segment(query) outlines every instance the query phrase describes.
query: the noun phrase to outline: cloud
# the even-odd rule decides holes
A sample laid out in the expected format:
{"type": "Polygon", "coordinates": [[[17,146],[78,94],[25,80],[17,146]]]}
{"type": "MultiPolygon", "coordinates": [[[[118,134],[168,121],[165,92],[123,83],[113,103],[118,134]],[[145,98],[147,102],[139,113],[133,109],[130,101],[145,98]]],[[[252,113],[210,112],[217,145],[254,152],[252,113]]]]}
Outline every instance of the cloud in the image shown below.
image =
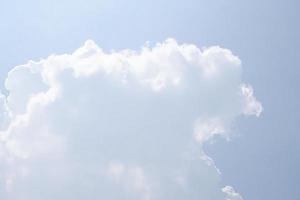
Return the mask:
{"type": "Polygon", "coordinates": [[[17,200],[84,199],[131,199],[156,200],[208,199],[212,200],[243,199],[232,187],[220,185],[221,175],[213,161],[202,149],[202,144],[212,139],[216,134],[229,139],[233,120],[242,115],[253,115],[258,117],[262,111],[262,105],[254,98],[252,86],[241,82],[242,67],[240,59],[229,50],[215,46],[201,49],[191,44],[178,44],[173,38],[151,46],[145,45],[138,51],[127,49],[120,51],[105,52],[90,40],[72,54],[52,55],[37,62],[31,61],[24,65],[15,67],[8,75],[5,84],[9,96],[0,95],[0,117],[1,121],[0,142],[0,198],[17,200]]]}
{"type": "Polygon", "coordinates": [[[240,194],[236,193],[232,187],[230,186],[225,186],[222,190],[225,194],[226,192],[226,200],[243,200],[243,199],[240,194]]]}
{"type": "Polygon", "coordinates": [[[246,115],[256,115],[258,118],[263,110],[263,108],[260,102],[259,103],[253,95],[253,88],[249,85],[242,84],[241,87],[241,91],[244,97],[244,106],[243,113],[246,115]]]}

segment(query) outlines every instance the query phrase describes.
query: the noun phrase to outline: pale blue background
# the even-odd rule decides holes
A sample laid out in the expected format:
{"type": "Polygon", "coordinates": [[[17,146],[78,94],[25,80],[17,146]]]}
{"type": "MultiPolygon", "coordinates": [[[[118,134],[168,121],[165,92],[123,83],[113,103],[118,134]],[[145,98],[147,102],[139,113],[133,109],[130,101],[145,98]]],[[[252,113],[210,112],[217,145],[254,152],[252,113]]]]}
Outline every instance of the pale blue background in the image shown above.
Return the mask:
{"type": "Polygon", "coordinates": [[[0,0],[0,80],[2,84],[7,72],[16,65],[25,63],[30,59],[37,60],[52,53],[68,53],[82,45],[85,40],[92,39],[105,49],[139,48],[146,41],[161,41],[169,37],[174,37],[180,42],[188,42],[203,46],[219,45],[230,49],[242,59],[244,70],[243,79],[252,84],[255,89],[255,94],[264,105],[264,111],[260,119],[250,118],[239,119],[236,123],[235,129],[238,134],[230,143],[223,140],[217,140],[214,144],[206,146],[206,150],[214,159],[221,171],[224,183],[231,185],[244,196],[245,200],[300,200],[300,194],[300,108],[299,94],[300,76],[300,29],[299,25],[300,13],[300,2],[296,0],[189,0],[182,1],[160,0],[143,1],[139,0],[79,0],[75,1],[67,0],[26,0],[0,0]]]}

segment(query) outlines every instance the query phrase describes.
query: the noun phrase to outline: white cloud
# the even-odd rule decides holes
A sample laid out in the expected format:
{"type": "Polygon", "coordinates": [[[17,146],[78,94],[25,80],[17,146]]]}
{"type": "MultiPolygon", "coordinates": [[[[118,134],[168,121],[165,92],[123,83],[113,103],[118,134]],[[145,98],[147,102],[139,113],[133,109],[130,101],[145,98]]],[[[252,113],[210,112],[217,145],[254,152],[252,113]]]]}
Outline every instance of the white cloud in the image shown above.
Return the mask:
{"type": "Polygon", "coordinates": [[[253,94],[253,88],[249,85],[242,84],[241,86],[241,90],[242,94],[244,97],[244,106],[243,113],[246,115],[256,115],[258,118],[263,110],[263,108],[260,102],[256,100],[256,99],[253,94]]]}
{"type": "Polygon", "coordinates": [[[234,189],[230,186],[225,186],[222,190],[225,194],[226,192],[226,200],[243,200],[242,196],[234,191],[234,189]]]}
{"type": "Polygon", "coordinates": [[[150,184],[142,168],[137,166],[133,167],[134,166],[124,166],[123,164],[119,163],[111,163],[106,171],[106,173],[115,183],[120,185],[126,189],[130,192],[136,193],[139,198],[139,199],[148,200],[153,199],[153,195],[154,195],[151,190],[151,182],[150,184]]]}
{"type": "Polygon", "coordinates": [[[10,117],[9,115],[9,111],[7,106],[7,102],[5,97],[1,92],[0,90],[0,130],[5,129],[5,125],[6,126],[8,122],[10,117]]]}
{"type": "Polygon", "coordinates": [[[210,119],[198,120],[196,122],[194,130],[195,138],[196,141],[202,144],[203,143],[211,138],[216,135],[224,135],[228,132],[227,131],[225,127],[225,119],[211,118],[210,119]]]}
{"type": "Polygon", "coordinates": [[[194,45],[188,44],[179,45],[174,39],[169,39],[152,47],[145,46],[139,51],[127,50],[106,53],[90,40],[72,54],[53,55],[37,62],[31,61],[24,65],[15,67],[8,75],[5,85],[9,93],[7,97],[0,95],[0,114],[2,125],[0,148],[0,198],[17,200],[62,199],[143,199],[147,200],[184,199],[205,199],[216,200],[241,198],[232,188],[222,189],[220,173],[211,158],[205,154],[201,144],[218,135],[228,138],[232,121],[241,115],[259,115],[262,111],[262,105],[254,98],[252,87],[241,82],[241,61],[230,50],[219,47],[212,47],[200,49],[194,45]]]}

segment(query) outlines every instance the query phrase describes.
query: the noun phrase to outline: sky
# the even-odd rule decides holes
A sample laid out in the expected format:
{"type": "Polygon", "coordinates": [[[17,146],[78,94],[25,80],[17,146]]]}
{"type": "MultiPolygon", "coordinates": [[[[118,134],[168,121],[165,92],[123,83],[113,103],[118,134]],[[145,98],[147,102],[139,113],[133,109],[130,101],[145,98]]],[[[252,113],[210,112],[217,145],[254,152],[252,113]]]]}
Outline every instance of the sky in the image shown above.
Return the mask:
{"type": "MultiPolygon", "coordinates": [[[[179,125],[178,132],[186,129],[190,118],[199,117],[193,110],[199,105],[207,108],[202,110],[205,116],[196,121],[195,128],[199,133],[196,138],[202,154],[213,160],[213,165],[219,170],[210,169],[208,180],[213,180],[210,186],[214,188],[223,186],[228,199],[254,199],[258,200],[275,199],[300,199],[300,169],[299,102],[299,96],[297,88],[299,84],[300,29],[297,21],[299,17],[299,3],[295,0],[239,1],[235,0],[225,1],[218,0],[206,1],[199,0],[175,1],[159,0],[145,1],[112,1],[80,0],[10,1],[2,0],[0,4],[0,43],[1,47],[0,68],[1,91],[5,95],[11,94],[8,104],[12,117],[25,112],[26,103],[30,104],[34,114],[29,115],[30,127],[15,130],[2,128],[4,133],[15,132],[14,138],[24,142],[25,150],[15,151],[16,156],[23,157],[29,141],[18,135],[24,132],[35,138],[34,133],[40,132],[45,124],[57,132],[62,132],[64,125],[72,130],[72,126],[61,123],[79,119],[75,134],[70,146],[79,145],[81,150],[72,149],[78,157],[72,157],[72,161],[79,159],[78,163],[91,163],[88,167],[98,164],[91,155],[86,161],[79,160],[85,157],[84,151],[99,151],[91,138],[81,142],[80,131],[85,128],[113,132],[121,132],[118,128],[108,126],[103,122],[103,129],[93,126],[93,120],[103,117],[110,120],[108,124],[117,119],[109,111],[101,116],[89,115],[87,111],[96,114],[98,109],[114,106],[111,101],[118,97],[125,106],[130,105],[130,98],[145,94],[145,98],[136,98],[136,111],[145,109],[148,114],[140,123],[140,128],[149,126],[149,130],[167,133],[161,137],[162,144],[168,141],[169,133],[177,129],[164,125],[159,131],[156,122],[171,114],[170,123],[179,125]],[[41,119],[35,119],[42,114],[35,113],[35,100],[31,105],[26,95],[38,92],[45,92],[45,88],[53,85],[56,81],[70,96],[78,94],[85,99],[76,101],[68,96],[52,104],[45,100],[41,119]],[[153,62],[159,67],[149,74],[136,71],[121,65],[136,81],[128,80],[130,87],[130,94],[125,93],[113,79],[120,79],[117,59],[126,60],[135,70],[137,62],[142,62],[146,72],[153,62]],[[203,78],[195,80],[192,71],[180,70],[190,66],[199,66],[201,73],[206,74],[206,63],[216,63],[217,73],[220,68],[220,77],[211,82],[203,78]],[[95,78],[99,70],[109,74],[109,70],[96,65],[88,70],[81,66],[93,66],[93,62],[105,63],[107,59],[111,59],[113,81],[95,78]],[[26,64],[30,60],[39,61],[42,57],[44,61],[40,64],[49,72],[39,71],[36,62],[26,65],[38,75],[32,77],[29,72],[22,68],[16,68],[9,78],[6,90],[4,84],[8,72],[16,66],[26,64]],[[104,100],[107,104],[99,105],[93,100],[103,97],[92,89],[101,88],[105,91],[110,91],[104,100]],[[172,89],[177,87],[178,80],[188,80],[188,86],[179,95],[172,89]],[[190,58],[193,54],[185,48],[183,44],[190,44],[202,62],[197,64],[190,58]],[[65,115],[59,114],[60,109],[67,109],[69,106],[76,119],[67,119],[65,115]],[[245,83],[243,96],[236,96],[236,86],[245,83]],[[247,106],[241,107],[240,101],[255,103],[256,107],[244,111],[247,106]],[[247,99],[245,92],[254,89],[255,101],[247,99]],[[70,70],[74,70],[75,76],[84,77],[79,83],[73,80],[70,70]],[[164,74],[162,82],[155,82],[155,73],[164,74]],[[90,52],[96,58],[84,60],[85,52],[90,52]],[[216,129],[203,133],[203,124],[216,129]],[[64,73],[62,67],[71,64],[78,67],[68,69],[64,73]],[[82,121],[82,116],[77,116],[78,111],[92,122],[82,121]],[[170,105],[164,107],[158,102],[172,101],[170,105]],[[175,52],[173,57],[167,56],[164,51],[175,52]],[[143,48],[149,48],[149,53],[141,54],[143,48]],[[174,115],[172,108],[181,113],[183,115],[174,115]],[[186,105],[186,110],[181,110],[180,102],[186,105]],[[128,56],[122,49],[131,49],[128,56]],[[40,76],[49,81],[45,85],[40,76]],[[263,106],[263,112],[259,110],[259,102],[263,106]],[[199,88],[191,83],[201,83],[199,88]],[[130,53],[139,55],[137,60],[130,53]],[[178,66],[175,71],[169,66],[178,66]],[[213,92],[217,87],[221,93],[213,92]],[[140,91],[144,83],[146,88],[140,91]],[[51,76],[52,67],[55,75],[51,76]],[[202,52],[195,51],[194,46],[202,52]],[[156,93],[165,95],[157,97],[156,93]],[[199,98],[205,94],[206,99],[199,98]],[[195,95],[190,91],[198,91],[195,95]],[[153,112],[148,108],[153,106],[153,112]],[[89,106],[94,105],[97,109],[89,106]]],[[[148,160],[144,158],[128,159],[139,155],[131,155],[130,147],[120,158],[107,164],[106,174],[120,185],[128,185],[129,189],[117,189],[110,185],[105,187],[114,191],[125,190],[133,190],[138,193],[137,199],[152,199],[152,188],[146,184],[148,160]],[[136,166],[136,160],[140,160],[143,165],[136,166]],[[140,185],[136,188],[136,183],[127,180],[136,180],[140,185]]],[[[156,156],[152,141],[147,146],[150,150],[142,150],[140,154],[152,155],[158,167],[150,170],[152,174],[167,175],[159,160],[165,157],[170,158],[167,167],[174,162],[179,165],[185,162],[169,155],[182,148],[181,138],[175,134],[169,149],[160,156],[156,156]]],[[[49,155],[47,148],[28,149],[51,157],[44,162],[58,161],[62,166],[67,159],[50,155],[69,155],[65,150],[64,141],[47,134],[41,138],[36,139],[38,144],[45,140],[54,142],[48,147],[58,151],[49,155]]],[[[22,180],[17,180],[17,186],[13,195],[0,190],[0,197],[17,200],[23,195],[32,200],[41,196],[34,189],[37,185],[38,178],[32,178],[27,188],[22,186],[22,180]]],[[[191,199],[209,196],[209,188],[198,195],[195,185],[204,183],[195,178],[186,182],[191,189],[186,194],[191,199]]],[[[26,170],[37,169],[34,177],[43,174],[42,167],[33,161],[23,163],[26,170]]],[[[21,169],[15,168],[20,160],[15,163],[1,168],[18,177],[21,169]]],[[[132,125],[130,119],[139,120],[140,112],[134,112],[130,117],[121,123],[129,130],[132,125]]],[[[39,189],[47,194],[51,192],[53,181],[50,177],[45,177],[47,184],[39,189]]],[[[199,175],[196,170],[205,166],[201,160],[190,166],[201,166],[189,170],[193,177],[199,175]]],[[[115,106],[114,112],[126,113],[131,109],[115,106]]],[[[3,127],[13,127],[7,118],[2,115],[3,127]]],[[[134,143],[136,135],[134,130],[126,141],[134,143]]],[[[88,166],[79,165],[73,173],[80,172],[88,166]]],[[[56,192],[59,197],[67,199],[69,194],[56,192]]],[[[162,186],[166,195],[174,189],[162,186]]],[[[90,187],[86,186],[84,191],[90,194],[100,195],[90,191],[90,187]]],[[[161,185],[168,185],[167,178],[161,178],[161,185]]],[[[107,146],[113,143],[113,137],[107,139],[107,146]]],[[[70,165],[58,167],[61,173],[70,165]]],[[[81,174],[82,179],[88,179],[88,174],[81,174]]],[[[68,185],[73,180],[59,181],[68,185]]],[[[6,177],[2,169],[0,178],[6,177]]],[[[92,184],[104,184],[93,180],[92,184]]],[[[73,189],[81,186],[74,184],[73,189]]],[[[104,151],[109,151],[109,147],[105,147],[104,151]]],[[[130,199],[131,192],[126,193],[130,199]]],[[[119,199],[116,195],[111,199],[119,199]]],[[[144,144],[142,138],[139,143],[144,144]]],[[[78,195],[78,199],[84,198],[78,195]]]]}

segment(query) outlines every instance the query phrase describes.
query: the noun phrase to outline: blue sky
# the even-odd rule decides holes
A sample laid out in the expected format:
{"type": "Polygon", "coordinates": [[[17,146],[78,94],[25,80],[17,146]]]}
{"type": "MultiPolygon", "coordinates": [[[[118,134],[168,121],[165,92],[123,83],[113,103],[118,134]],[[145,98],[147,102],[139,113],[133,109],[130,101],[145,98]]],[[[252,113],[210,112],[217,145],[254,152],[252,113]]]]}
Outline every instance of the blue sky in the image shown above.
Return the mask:
{"type": "Polygon", "coordinates": [[[88,39],[92,39],[106,51],[113,49],[118,50],[126,48],[138,49],[147,41],[158,42],[170,37],[174,38],[180,43],[192,43],[202,47],[217,45],[229,49],[242,60],[243,72],[242,78],[244,82],[251,84],[255,91],[255,95],[263,105],[264,111],[259,118],[241,117],[235,120],[234,127],[235,135],[229,143],[223,139],[217,139],[211,144],[206,144],[205,149],[208,155],[212,157],[222,173],[222,181],[232,186],[246,199],[264,200],[269,199],[300,199],[299,187],[300,183],[300,165],[299,104],[298,86],[299,82],[300,31],[298,22],[299,16],[299,3],[295,0],[240,1],[236,0],[224,1],[219,0],[205,1],[200,0],[174,1],[161,0],[143,1],[113,1],[80,0],[76,1],[62,0],[28,1],[2,0],[0,4],[0,34],[1,55],[0,64],[0,79],[3,84],[8,71],[17,65],[25,63],[29,60],[37,60],[47,57],[51,54],[59,54],[72,52],[79,47],[88,39]]]}

